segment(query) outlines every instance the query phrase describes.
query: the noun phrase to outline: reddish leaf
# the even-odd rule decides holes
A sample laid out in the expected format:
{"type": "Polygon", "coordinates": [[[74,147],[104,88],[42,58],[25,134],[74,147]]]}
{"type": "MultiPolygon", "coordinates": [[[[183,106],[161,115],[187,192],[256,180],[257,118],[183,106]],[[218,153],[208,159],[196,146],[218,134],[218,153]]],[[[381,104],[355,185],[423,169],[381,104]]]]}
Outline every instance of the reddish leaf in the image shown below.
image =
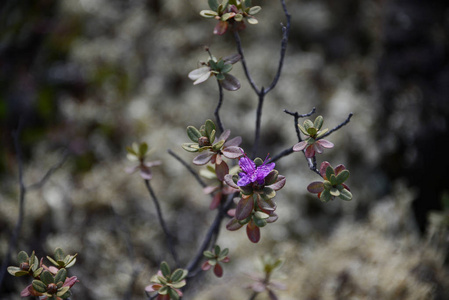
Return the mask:
{"type": "Polygon", "coordinates": [[[208,163],[211,159],[213,155],[213,153],[204,153],[199,155],[194,158],[193,163],[196,165],[203,165],[208,163]]]}
{"type": "Polygon", "coordinates": [[[223,35],[227,30],[228,26],[228,22],[224,21],[219,21],[219,22],[215,27],[213,33],[219,35],[223,35]]]}
{"type": "Polygon", "coordinates": [[[260,240],[260,230],[253,221],[252,219],[248,224],[246,228],[247,234],[248,237],[251,242],[256,243],[260,240]]]}
{"type": "Polygon", "coordinates": [[[233,159],[235,159],[240,157],[243,155],[243,151],[240,147],[236,146],[226,146],[222,151],[223,155],[228,158],[233,159]]]}
{"type": "Polygon", "coordinates": [[[238,220],[243,220],[249,217],[254,207],[254,201],[252,197],[250,197],[246,199],[242,198],[239,202],[236,208],[235,218],[238,220]]]}
{"type": "Polygon", "coordinates": [[[218,277],[222,277],[223,275],[223,269],[220,264],[217,263],[214,268],[214,270],[213,270],[215,275],[218,277]]]}
{"type": "Polygon", "coordinates": [[[226,228],[230,231],[234,231],[240,229],[243,225],[239,223],[239,221],[234,218],[232,219],[227,223],[226,228]]]}
{"type": "Polygon", "coordinates": [[[228,174],[224,176],[224,180],[226,183],[227,184],[231,187],[237,189],[239,189],[238,185],[233,181],[232,176],[231,174],[228,174]]]}
{"type": "Polygon", "coordinates": [[[216,164],[215,170],[218,180],[223,181],[226,174],[227,175],[229,172],[229,168],[226,162],[222,161],[220,164],[216,164]]]}
{"type": "Polygon", "coordinates": [[[216,193],[213,198],[209,208],[211,209],[209,210],[213,210],[216,209],[219,205],[221,201],[222,193],[216,193]]]}
{"type": "Polygon", "coordinates": [[[324,189],[324,187],[323,182],[315,181],[317,182],[313,182],[308,185],[307,189],[309,192],[317,194],[317,193],[321,193],[324,189]]]}
{"type": "Polygon", "coordinates": [[[306,148],[305,155],[307,158],[311,158],[315,155],[315,151],[313,145],[310,145],[306,148]]]}
{"type": "Polygon", "coordinates": [[[326,161],[325,161],[321,163],[320,168],[320,172],[321,176],[325,179],[327,179],[326,176],[326,170],[329,165],[330,167],[330,163],[326,161]]]}
{"type": "Polygon", "coordinates": [[[285,176],[281,175],[279,175],[275,183],[268,186],[276,191],[277,191],[284,187],[286,180],[285,176]]]}
{"type": "Polygon", "coordinates": [[[334,147],[334,144],[332,142],[322,139],[316,142],[316,143],[320,144],[322,147],[327,148],[329,149],[334,147]]]}
{"type": "Polygon", "coordinates": [[[208,261],[207,261],[203,263],[201,267],[202,270],[206,271],[210,269],[211,267],[211,266],[208,261]]]}
{"type": "Polygon", "coordinates": [[[232,139],[225,142],[224,147],[230,147],[239,146],[242,142],[242,138],[239,136],[233,138],[232,139]]]}
{"type": "Polygon", "coordinates": [[[308,143],[306,142],[308,141],[303,141],[298,143],[293,146],[293,151],[297,152],[300,151],[304,150],[308,143]]]}

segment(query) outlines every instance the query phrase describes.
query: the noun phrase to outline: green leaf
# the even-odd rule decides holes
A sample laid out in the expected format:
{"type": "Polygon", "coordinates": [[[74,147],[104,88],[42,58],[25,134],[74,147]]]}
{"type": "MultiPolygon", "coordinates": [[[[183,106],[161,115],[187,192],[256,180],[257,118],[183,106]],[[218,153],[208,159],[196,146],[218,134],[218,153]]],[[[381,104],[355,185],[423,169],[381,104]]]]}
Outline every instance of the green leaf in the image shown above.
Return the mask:
{"type": "Polygon", "coordinates": [[[41,267],[39,268],[33,272],[33,277],[35,278],[39,277],[43,270],[43,267],[41,267]]]}
{"type": "Polygon", "coordinates": [[[234,16],[234,20],[237,22],[241,22],[243,19],[243,15],[241,14],[237,14],[234,16]]]}
{"type": "Polygon", "coordinates": [[[327,180],[326,179],[323,183],[323,185],[324,189],[328,191],[332,188],[333,188],[332,183],[327,180]]]}
{"type": "Polygon", "coordinates": [[[220,247],[221,246],[217,245],[214,247],[214,252],[216,256],[220,256],[219,255],[221,251],[220,247]]]}
{"type": "Polygon", "coordinates": [[[233,64],[226,64],[221,68],[221,72],[223,73],[227,73],[231,71],[233,66],[231,65],[233,64]]]}
{"type": "Polygon", "coordinates": [[[313,127],[311,127],[307,129],[308,135],[312,137],[315,137],[317,133],[317,129],[313,127]]]}
{"type": "Polygon", "coordinates": [[[45,283],[47,285],[51,283],[55,283],[53,275],[48,271],[47,272],[46,270],[41,273],[40,278],[44,284],[45,283]]]}
{"type": "Polygon", "coordinates": [[[61,288],[60,288],[57,293],[56,295],[59,297],[65,294],[69,291],[70,287],[69,286],[65,286],[61,288]]]}
{"type": "Polygon", "coordinates": [[[254,158],[254,162],[257,167],[261,166],[263,164],[263,160],[261,158],[257,157],[255,160],[254,158]]]}
{"type": "Polygon", "coordinates": [[[254,15],[258,13],[262,8],[259,6],[253,6],[255,7],[251,7],[249,10],[249,14],[251,15],[254,15]]]}
{"type": "Polygon", "coordinates": [[[342,189],[340,192],[339,198],[343,200],[348,201],[352,200],[352,193],[346,189],[342,189]]]}
{"type": "Polygon", "coordinates": [[[253,220],[256,226],[259,227],[263,227],[267,225],[267,221],[265,219],[253,218],[253,220]]]}
{"type": "Polygon", "coordinates": [[[186,281],[184,280],[180,280],[182,281],[172,283],[171,286],[176,289],[178,289],[184,287],[186,285],[186,281]]]}
{"type": "Polygon", "coordinates": [[[320,115],[321,116],[317,116],[314,122],[314,127],[318,130],[320,130],[323,124],[324,120],[322,116],[320,115]]]}
{"type": "Polygon", "coordinates": [[[216,11],[208,10],[202,10],[201,12],[200,10],[200,15],[206,18],[215,18],[213,17],[218,16],[218,13],[216,11]]]}
{"type": "Polygon", "coordinates": [[[194,142],[198,143],[198,139],[203,136],[201,134],[195,127],[191,126],[188,126],[187,129],[187,134],[190,139],[194,142]]]}
{"type": "Polygon", "coordinates": [[[307,120],[304,121],[303,125],[305,130],[308,132],[308,129],[314,126],[315,125],[311,122],[313,121],[311,121],[307,119],[307,120]]]}
{"type": "Polygon", "coordinates": [[[336,177],[336,184],[341,184],[346,181],[349,177],[350,173],[348,170],[344,170],[340,172],[336,177]]]}
{"type": "Polygon", "coordinates": [[[266,185],[263,189],[264,194],[269,198],[274,198],[276,194],[276,192],[271,188],[267,186],[266,185]]]}
{"type": "Polygon", "coordinates": [[[28,274],[28,272],[20,269],[19,267],[11,266],[7,268],[8,273],[14,276],[18,277],[23,276],[28,274]]]}
{"type": "Polygon", "coordinates": [[[297,125],[300,130],[304,135],[309,136],[309,134],[305,128],[299,124],[297,124],[297,125]]]}
{"type": "MultiPolygon", "coordinates": [[[[54,253],[54,257],[56,260],[57,261],[63,261],[65,256],[64,251],[60,248],[56,248],[54,253]]],[[[140,152],[140,148],[139,146],[139,150],[140,152]]]]}
{"type": "Polygon", "coordinates": [[[207,119],[205,123],[205,129],[206,137],[208,137],[212,144],[212,142],[210,138],[212,133],[212,132],[216,130],[216,127],[213,121],[209,119],[207,119]]]}
{"type": "Polygon", "coordinates": [[[160,266],[161,271],[164,276],[164,277],[168,278],[170,276],[171,272],[169,265],[164,261],[163,261],[160,266]]]}
{"type": "Polygon", "coordinates": [[[177,300],[179,300],[179,295],[174,289],[170,288],[168,290],[168,294],[170,297],[170,299],[177,300]]]}
{"type": "Polygon", "coordinates": [[[203,252],[203,254],[206,258],[213,259],[216,257],[215,254],[214,254],[210,251],[207,250],[203,252]]]}
{"type": "Polygon", "coordinates": [[[222,252],[221,250],[220,257],[224,257],[223,258],[227,256],[229,252],[229,250],[230,249],[226,248],[225,249],[224,248],[222,252]]]}
{"type": "Polygon", "coordinates": [[[247,17],[247,21],[248,23],[253,25],[258,24],[258,20],[255,18],[251,17],[247,17]]]}
{"type": "Polygon", "coordinates": [[[158,290],[158,294],[162,295],[166,295],[168,293],[169,287],[165,286],[164,286],[158,290]]]}
{"type": "Polygon", "coordinates": [[[278,177],[279,173],[277,170],[272,170],[265,178],[265,183],[266,185],[270,185],[275,183],[278,177]]]}
{"type": "Polygon", "coordinates": [[[263,212],[259,211],[257,211],[254,215],[255,218],[260,219],[266,219],[270,216],[269,215],[263,212]]]}
{"type": "Polygon", "coordinates": [[[58,267],[60,267],[60,264],[52,258],[49,256],[47,256],[47,259],[54,265],[58,267]]]}
{"type": "Polygon", "coordinates": [[[216,136],[216,131],[215,129],[210,133],[209,140],[212,145],[215,140],[216,136]]]}
{"type": "Polygon", "coordinates": [[[328,179],[332,185],[332,186],[336,186],[337,184],[337,180],[335,174],[331,174],[329,179],[329,176],[328,179]]]}
{"type": "Polygon", "coordinates": [[[225,142],[226,141],[222,140],[214,144],[213,145],[212,147],[213,151],[217,152],[218,151],[221,149],[225,142]]]}
{"type": "Polygon", "coordinates": [[[328,190],[324,190],[321,194],[320,196],[320,200],[324,202],[326,202],[330,201],[332,196],[331,195],[329,191],[328,190]]]}
{"type": "Polygon", "coordinates": [[[29,258],[28,254],[24,251],[20,251],[18,254],[18,263],[20,264],[24,262],[27,262],[29,258]]]}
{"type": "Polygon", "coordinates": [[[217,81],[218,80],[220,80],[221,81],[225,79],[225,75],[224,74],[220,72],[221,73],[216,74],[217,81]]]}
{"type": "Polygon", "coordinates": [[[187,270],[180,269],[176,269],[173,273],[171,277],[171,281],[174,282],[178,282],[182,280],[185,276],[184,275],[186,271],[187,270]]]}
{"type": "Polygon", "coordinates": [[[54,282],[56,283],[63,282],[66,280],[67,274],[67,270],[64,268],[63,268],[59,270],[56,274],[54,278],[54,282]]]}
{"type": "Polygon", "coordinates": [[[336,197],[340,196],[340,191],[336,188],[332,188],[330,189],[330,193],[332,196],[336,196],[336,197]]]}
{"type": "Polygon", "coordinates": [[[141,157],[145,156],[146,155],[148,150],[148,146],[146,142],[144,142],[140,144],[139,149],[139,153],[141,157]]]}
{"type": "Polygon", "coordinates": [[[181,146],[183,149],[189,152],[198,152],[200,148],[199,147],[197,143],[183,143],[181,146]]]}
{"type": "Polygon", "coordinates": [[[74,256],[70,256],[70,258],[67,263],[66,262],[65,268],[69,268],[73,266],[76,262],[76,253],[74,256]]]}
{"type": "Polygon", "coordinates": [[[210,6],[211,10],[216,11],[218,10],[219,4],[218,0],[208,0],[209,8],[210,6]]]}
{"type": "Polygon", "coordinates": [[[33,280],[32,283],[32,285],[34,289],[35,290],[40,293],[45,293],[47,288],[46,283],[45,285],[42,281],[38,280],[33,280]]]}
{"type": "Polygon", "coordinates": [[[325,135],[329,130],[327,127],[326,129],[324,129],[318,132],[318,133],[316,137],[316,139],[319,139],[325,135]]]}
{"type": "Polygon", "coordinates": [[[326,177],[329,181],[330,179],[331,175],[335,174],[335,172],[333,168],[329,165],[326,169],[326,177]]]}

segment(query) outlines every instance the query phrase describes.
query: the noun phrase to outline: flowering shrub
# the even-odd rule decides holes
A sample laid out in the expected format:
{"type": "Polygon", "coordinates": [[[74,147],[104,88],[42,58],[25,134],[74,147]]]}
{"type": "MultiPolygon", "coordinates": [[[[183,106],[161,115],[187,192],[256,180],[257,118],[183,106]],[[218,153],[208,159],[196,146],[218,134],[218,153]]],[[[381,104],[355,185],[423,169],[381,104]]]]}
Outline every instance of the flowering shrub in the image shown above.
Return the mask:
{"type": "Polygon", "coordinates": [[[179,268],[171,272],[169,265],[164,261],[160,264],[160,269],[157,274],[151,278],[151,284],[144,289],[148,292],[152,292],[156,291],[158,293],[157,300],[163,300],[172,299],[177,300],[184,295],[180,289],[186,285],[186,281],[185,279],[188,274],[188,270],[179,269],[179,268]]]}
{"type": "Polygon", "coordinates": [[[217,0],[209,0],[208,2],[211,10],[204,10],[200,12],[200,15],[206,18],[213,18],[218,20],[218,24],[214,27],[214,34],[221,35],[225,34],[228,29],[229,25],[234,25],[236,30],[241,30],[246,27],[244,21],[245,20],[250,24],[257,24],[258,22],[254,16],[261,10],[260,6],[251,7],[251,0],[246,0],[242,1],[238,0],[225,0],[221,3],[217,0]]]}
{"type": "MultiPolygon", "coordinates": [[[[193,166],[203,168],[199,172],[169,149],[169,153],[184,165],[201,186],[203,193],[211,195],[212,201],[210,207],[216,215],[205,235],[203,241],[184,268],[183,261],[177,256],[176,241],[164,218],[159,200],[150,183],[154,176],[152,167],[160,165],[160,161],[146,161],[150,151],[147,143],[133,143],[131,147],[127,147],[127,158],[137,164],[125,170],[129,173],[139,172],[154,203],[159,223],[167,241],[167,250],[177,268],[172,272],[167,262],[162,261],[158,272],[151,279],[145,291],[152,294],[149,298],[158,300],[181,299],[188,287],[187,280],[193,279],[198,273],[212,269],[217,277],[223,277],[223,264],[229,262],[228,248],[222,250],[216,243],[219,237],[220,227],[225,218],[231,217],[225,226],[229,231],[236,231],[246,225],[246,235],[251,242],[258,243],[261,238],[261,228],[276,221],[279,217],[276,212],[277,204],[274,200],[277,194],[286,184],[286,178],[275,169],[276,161],[295,152],[303,151],[309,168],[323,178],[322,182],[317,181],[308,185],[308,191],[317,194],[324,203],[338,197],[344,200],[352,200],[352,195],[345,183],[350,174],[342,164],[334,168],[327,162],[323,162],[319,170],[316,167],[316,153],[322,154],[325,148],[333,148],[333,144],[323,138],[348,123],[352,115],[344,122],[331,130],[322,129],[323,117],[319,116],[313,121],[305,120],[302,125],[298,124],[299,118],[312,115],[315,111],[305,115],[284,111],[294,117],[298,143],[270,158],[268,154],[264,160],[257,156],[260,146],[261,121],[265,96],[277,86],[284,63],[290,25],[290,16],[283,0],[281,2],[288,23],[282,26],[282,36],[280,57],[277,71],[272,82],[268,86],[259,88],[251,76],[246,63],[238,32],[246,27],[245,23],[258,24],[257,20],[254,16],[261,10],[261,6],[252,6],[251,0],[208,0],[210,9],[199,12],[202,17],[217,19],[218,23],[214,29],[214,34],[223,35],[227,32],[233,33],[238,54],[216,59],[207,48],[209,60],[188,74],[188,78],[196,85],[212,78],[217,79],[219,96],[217,107],[214,113],[216,121],[208,119],[198,128],[189,125],[185,131],[191,142],[181,144],[183,149],[196,155],[192,160],[193,166]],[[231,138],[231,131],[224,126],[220,118],[221,105],[224,99],[224,89],[228,91],[237,91],[241,86],[240,80],[230,74],[234,64],[241,62],[248,83],[257,97],[258,105],[256,111],[255,134],[254,141],[245,141],[252,146],[252,154],[247,153],[240,147],[243,139],[239,136],[231,138]],[[214,181],[213,185],[207,185],[199,175],[214,181]],[[303,141],[299,133],[307,137],[303,141]]],[[[42,299],[68,299],[71,294],[70,288],[77,282],[77,277],[68,277],[66,270],[76,262],[76,256],[65,256],[61,249],[57,249],[53,258],[47,257],[54,266],[46,267],[33,253],[30,257],[24,252],[19,252],[19,267],[9,267],[8,272],[15,276],[33,276],[33,282],[22,291],[22,296],[38,296],[42,299]]],[[[271,281],[271,274],[280,267],[283,261],[266,256],[263,260],[264,277],[252,277],[255,281],[250,287],[254,293],[252,299],[259,293],[267,292],[270,299],[277,299],[275,289],[284,289],[283,285],[271,281]]],[[[183,259],[187,256],[184,252],[183,259]]]]}
{"type": "Polygon", "coordinates": [[[33,278],[33,282],[20,292],[22,297],[39,296],[41,300],[51,299],[58,300],[70,298],[71,294],[70,288],[78,281],[76,276],[70,277],[67,276],[67,269],[73,266],[76,261],[76,255],[65,255],[62,249],[57,248],[54,253],[54,258],[47,256],[47,258],[54,266],[47,266],[43,264],[43,258],[39,261],[34,252],[34,250],[30,256],[24,251],[19,252],[17,260],[18,259],[19,267],[11,266],[7,268],[8,272],[12,275],[18,277],[27,275],[33,278]]]}

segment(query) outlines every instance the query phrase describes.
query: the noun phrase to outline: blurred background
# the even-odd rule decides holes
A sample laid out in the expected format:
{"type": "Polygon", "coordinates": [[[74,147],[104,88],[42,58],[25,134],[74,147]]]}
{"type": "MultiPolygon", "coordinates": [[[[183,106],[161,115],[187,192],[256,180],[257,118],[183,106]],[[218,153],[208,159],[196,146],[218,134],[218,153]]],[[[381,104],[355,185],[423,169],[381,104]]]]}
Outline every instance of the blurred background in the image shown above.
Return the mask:
{"type": "MultiPolygon", "coordinates": [[[[18,159],[11,134],[22,123],[20,138],[25,186],[36,183],[68,153],[66,161],[41,188],[26,193],[25,219],[9,265],[15,265],[18,250],[35,251],[39,258],[51,255],[57,246],[79,257],[69,274],[79,277],[72,299],[147,299],[143,290],[163,259],[172,264],[152,201],[140,177],[123,172],[133,164],[126,160],[126,147],[135,142],[147,142],[152,150],[150,160],[161,160],[163,165],[153,168],[152,185],[160,200],[166,221],[175,237],[181,261],[186,264],[195,252],[215,214],[209,210],[210,199],[183,166],[166,152],[170,149],[189,162],[195,157],[179,146],[188,140],[185,129],[189,124],[198,127],[213,115],[218,99],[217,83],[211,80],[194,87],[186,75],[208,59],[206,44],[217,58],[237,53],[232,34],[213,36],[215,21],[199,17],[199,11],[209,8],[206,0],[3,0],[0,7],[0,259],[3,264],[19,211],[18,159]]],[[[287,185],[276,195],[278,221],[262,229],[262,240],[256,245],[249,242],[243,229],[232,233],[222,229],[218,244],[230,249],[231,259],[221,280],[207,273],[188,290],[185,299],[249,299],[250,271],[258,272],[255,262],[264,254],[281,257],[287,262],[274,278],[287,286],[277,294],[282,299],[449,299],[449,278],[447,269],[449,198],[447,146],[449,142],[449,5],[448,1],[390,0],[285,0],[292,22],[283,72],[276,89],[267,96],[263,112],[260,156],[273,155],[297,143],[293,118],[283,113],[283,109],[307,114],[314,106],[324,118],[324,128],[333,128],[345,120],[350,112],[355,113],[349,124],[327,138],[336,146],[317,157],[319,163],[326,159],[334,166],[342,163],[352,172],[348,182],[354,197],[351,202],[322,203],[305,189],[309,183],[320,178],[308,170],[303,154],[294,153],[277,162],[276,169],[287,178],[287,185]]],[[[286,22],[280,1],[253,0],[253,4],[262,6],[257,25],[250,25],[240,34],[248,66],[258,86],[268,86],[276,71],[280,52],[281,24],[286,22]]],[[[235,63],[232,73],[243,83],[240,91],[225,92],[221,115],[225,127],[243,138],[242,147],[250,152],[253,140],[257,99],[246,80],[241,65],[235,63]]],[[[6,274],[0,290],[0,299],[17,299],[28,282],[6,274]]],[[[256,299],[269,299],[262,294],[256,299]]]]}

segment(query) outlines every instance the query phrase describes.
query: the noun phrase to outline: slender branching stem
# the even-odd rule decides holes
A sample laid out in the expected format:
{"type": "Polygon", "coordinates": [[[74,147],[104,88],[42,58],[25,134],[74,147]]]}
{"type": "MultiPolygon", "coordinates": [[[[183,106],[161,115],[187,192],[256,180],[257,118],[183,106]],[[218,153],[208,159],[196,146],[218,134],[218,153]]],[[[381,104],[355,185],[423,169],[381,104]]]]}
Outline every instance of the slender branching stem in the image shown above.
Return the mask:
{"type": "Polygon", "coordinates": [[[234,33],[234,38],[237,46],[237,50],[241,57],[240,61],[241,61],[243,69],[248,81],[256,94],[260,94],[259,88],[258,88],[250,74],[247,66],[246,61],[241,43],[240,37],[237,30],[235,30],[234,33]]]}
{"type": "MultiPolygon", "coordinates": [[[[214,236],[218,236],[220,230],[220,226],[223,219],[226,215],[227,210],[229,209],[233,202],[234,195],[229,195],[228,198],[224,204],[219,206],[217,213],[213,222],[209,228],[203,241],[195,256],[193,258],[188,264],[186,268],[190,273],[194,271],[197,267],[203,257],[203,252],[209,248],[212,240],[213,240],[214,236]]],[[[193,276],[189,276],[190,278],[193,276]]]]}
{"type": "Polygon", "coordinates": [[[168,153],[180,162],[183,166],[187,168],[187,169],[194,177],[200,185],[204,188],[208,185],[201,179],[201,178],[195,170],[186,162],[180,157],[171,150],[169,148],[168,153]]]}
{"type": "Polygon", "coordinates": [[[327,137],[328,136],[334,132],[338,130],[342,127],[349,123],[351,118],[352,118],[353,114],[352,112],[348,115],[347,119],[340,124],[336,126],[336,127],[329,131],[324,135],[321,138],[327,137]]]}
{"type": "Polygon", "coordinates": [[[154,192],[150,184],[149,180],[145,180],[145,184],[148,190],[155,205],[160,225],[162,228],[166,238],[168,247],[174,261],[177,266],[179,266],[179,263],[177,254],[174,245],[173,241],[172,236],[169,231],[165,221],[163,217],[161,208],[159,202],[159,201],[154,192]]]}
{"type": "Polygon", "coordinates": [[[287,21],[286,26],[282,25],[282,29],[283,35],[281,43],[281,48],[280,55],[277,72],[272,82],[269,86],[269,87],[265,89],[265,93],[267,93],[273,89],[277,84],[279,80],[281,73],[284,61],[286,51],[288,42],[288,38],[290,30],[290,26],[291,22],[290,21],[291,17],[287,10],[285,2],[285,0],[281,0],[281,3],[283,7],[284,13],[286,17],[287,21]]]}
{"type": "Polygon", "coordinates": [[[224,127],[219,114],[219,111],[221,107],[223,100],[223,88],[219,80],[217,80],[217,82],[219,90],[219,100],[216,108],[214,114],[215,115],[219,130],[220,130],[220,133],[224,132],[224,127]]]}
{"type": "Polygon", "coordinates": [[[258,148],[259,148],[260,134],[261,123],[262,113],[265,95],[263,86],[261,92],[259,95],[259,99],[256,114],[256,120],[255,135],[252,152],[252,156],[253,160],[256,157],[258,148]]]}
{"type": "Polygon", "coordinates": [[[253,292],[249,299],[250,300],[255,300],[257,296],[259,293],[257,292],[253,292]]]}
{"type": "Polygon", "coordinates": [[[62,166],[68,157],[67,152],[63,155],[62,159],[48,170],[41,180],[27,187],[24,182],[23,175],[23,162],[22,151],[20,143],[20,135],[22,128],[22,123],[20,120],[18,129],[12,133],[13,142],[17,157],[18,167],[19,191],[19,212],[16,224],[11,234],[6,255],[1,267],[0,272],[0,287],[2,286],[4,278],[6,274],[7,267],[9,263],[13,250],[17,247],[17,243],[24,219],[25,211],[26,192],[37,189],[42,188],[45,184],[50,178],[53,173],[62,166]]]}

